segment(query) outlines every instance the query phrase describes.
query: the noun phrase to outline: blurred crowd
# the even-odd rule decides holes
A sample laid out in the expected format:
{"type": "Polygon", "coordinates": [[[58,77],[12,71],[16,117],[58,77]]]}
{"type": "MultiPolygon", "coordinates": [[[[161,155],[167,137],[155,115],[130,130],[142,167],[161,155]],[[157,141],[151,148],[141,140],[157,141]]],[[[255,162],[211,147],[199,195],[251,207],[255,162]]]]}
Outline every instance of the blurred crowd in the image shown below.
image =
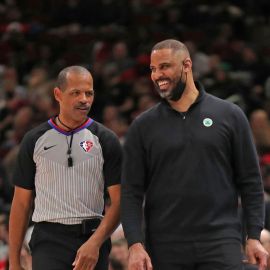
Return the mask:
{"type": "MultiPolygon", "coordinates": [[[[5,0],[0,2],[0,192],[0,269],[5,269],[4,260],[8,251],[7,222],[13,191],[11,180],[14,165],[21,139],[28,130],[52,116],[57,115],[58,107],[53,97],[52,91],[57,74],[63,68],[70,65],[82,65],[89,69],[94,76],[95,100],[90,116],[114,131],[123,144],[129,125],[135,117],[158,102],[159,98],[154,89],[150,80],[149,61],[149,53],[154,43],[167,38],[174,38],[185,42],[191,53],[195,78],[201,81],[209,93],[238,104],[249,118],[260,161],[265,189],[266,213],[266,229],[270,230],[270,99],[270,4],[268,0],[247,1],[241,0],[212,2],[214,1],[132,0],[38,0],[5,0]]],[[[126,269],[127,245],[122,234],[113,241],[111,270],[126,269]]],[[[26,244],[24,248],[26,265],[29,252],[26,244]]],[[[269,246],[270,236],[264,240],[269,246]]]]}

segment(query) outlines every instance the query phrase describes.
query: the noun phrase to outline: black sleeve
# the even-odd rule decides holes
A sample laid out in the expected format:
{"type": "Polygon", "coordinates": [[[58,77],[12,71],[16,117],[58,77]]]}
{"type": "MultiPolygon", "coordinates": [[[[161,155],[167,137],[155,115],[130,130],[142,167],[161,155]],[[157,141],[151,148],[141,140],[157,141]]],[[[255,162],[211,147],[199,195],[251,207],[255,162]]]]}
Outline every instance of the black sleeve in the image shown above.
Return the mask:
{"type": "Polygon", "coordinates": [[[266,201],[265,210],[265,229],[269,230],[270,232],[270,201],[266,201]]]}
{"type": "Polygon", "coordinates": [[[248,120],[241,109],[235,106],[235,110],[233,124],[233,147],[234,169],[236,178],[236,182],[241,196],[241,200],[245,218],[247,233],[248,238],[256,239],[260,240],[260,233],[264,226],[264,199],[262,179],[261,178],[257,154],[248,120]]]}
{"type": "Polygon", "coordinates": [[[13,184],[20,187],[31,190],[34,189],[34,183],[36,168],[35,162],[33,160],[33,155],[34,151],[35,143],[36,140],[31,135],[31,133],[27,133],[24,137],[21,143],[13,175],[13,184]]]}
{"type": "Polygon", "coordinates": [[[121,183],[121,176],[122,154],[122,148],[119,141],[117,137],[114,133],[109,130],[106,129],[101,139],[102,151],[103,151],[104,163],[103,167],[105,186],[107,187],[121,183]]]}
{"type": "Polygon", "coordinates": [[[141,136],[135,120],[129,129],[124,146],[124,155],[122,181],[121,204],[121,219],[123,227],[129,246],[135,243],[139,242],[143,242],[142,223],[142,208],[144,193],[144,186],[146,174],[145,166],[146,166],[144,149],[141,136]]]}

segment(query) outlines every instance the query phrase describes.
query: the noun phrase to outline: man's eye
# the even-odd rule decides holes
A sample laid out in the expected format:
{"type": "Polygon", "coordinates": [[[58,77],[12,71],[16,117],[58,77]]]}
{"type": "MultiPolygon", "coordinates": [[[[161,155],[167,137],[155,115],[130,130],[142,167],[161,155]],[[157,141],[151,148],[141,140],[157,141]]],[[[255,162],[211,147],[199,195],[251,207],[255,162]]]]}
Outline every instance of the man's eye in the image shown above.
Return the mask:
{"type": "Polygon", "coordinates": [[[94,95],[94,93],[92,92],[86,92],[86,96],[90,97],[94,95]]]}
{"type": "Polygon", "coordinates": [[[169,67],[169,65],[167,64],[165,64],[161,66],[161,69],[165,69],[169,67]]]}

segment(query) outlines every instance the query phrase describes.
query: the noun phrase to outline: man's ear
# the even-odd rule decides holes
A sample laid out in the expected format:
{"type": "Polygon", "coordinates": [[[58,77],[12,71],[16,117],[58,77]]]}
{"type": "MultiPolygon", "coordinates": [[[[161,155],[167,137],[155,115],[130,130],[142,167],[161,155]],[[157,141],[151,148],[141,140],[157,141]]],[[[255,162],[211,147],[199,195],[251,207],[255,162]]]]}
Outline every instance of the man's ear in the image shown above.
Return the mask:
{"type": "Polygon", "coordinates": [[[189,57],[185,59],[183,65],[185,71],[187,71],[187,70],[192,68],[192,61],[189,57]]]}
{"type": "Polygon", "coordinates": [[[57,87],[55,87],[54,90],[54,95],[55,99],[59,102],[61,101],[62,95],[61,97],[62,91],[57,87]]]}

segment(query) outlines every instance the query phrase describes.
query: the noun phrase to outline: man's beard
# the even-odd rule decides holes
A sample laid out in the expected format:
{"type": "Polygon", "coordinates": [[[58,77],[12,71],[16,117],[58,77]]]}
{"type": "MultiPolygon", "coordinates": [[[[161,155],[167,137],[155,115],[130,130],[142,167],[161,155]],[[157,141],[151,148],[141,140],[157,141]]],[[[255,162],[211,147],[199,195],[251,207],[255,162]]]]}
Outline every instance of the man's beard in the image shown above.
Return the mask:
{"type": "Polygon", "coordinates": [[[169,97],[169,100],[174,101],[178,101],[181,97],[185,89],[186,85],[186,83],[183,83],[180,79],[175,88],[173,88],[169,97]]]}
{"type": "Polygon", "coordinates": [[[159,93],[162,98],[173,101],[178,101],[181,97],[185,89],[186,85],[186,80],[185,83],[183,81],[182,83],[182,79],[183,69],[182,69],[180,78],[179,79],[176,85],[171,91],[168,95],[165,91],[164,94],[160,89],[158,85],[156,85],[156,89],[157,88],[159,93]]]}

